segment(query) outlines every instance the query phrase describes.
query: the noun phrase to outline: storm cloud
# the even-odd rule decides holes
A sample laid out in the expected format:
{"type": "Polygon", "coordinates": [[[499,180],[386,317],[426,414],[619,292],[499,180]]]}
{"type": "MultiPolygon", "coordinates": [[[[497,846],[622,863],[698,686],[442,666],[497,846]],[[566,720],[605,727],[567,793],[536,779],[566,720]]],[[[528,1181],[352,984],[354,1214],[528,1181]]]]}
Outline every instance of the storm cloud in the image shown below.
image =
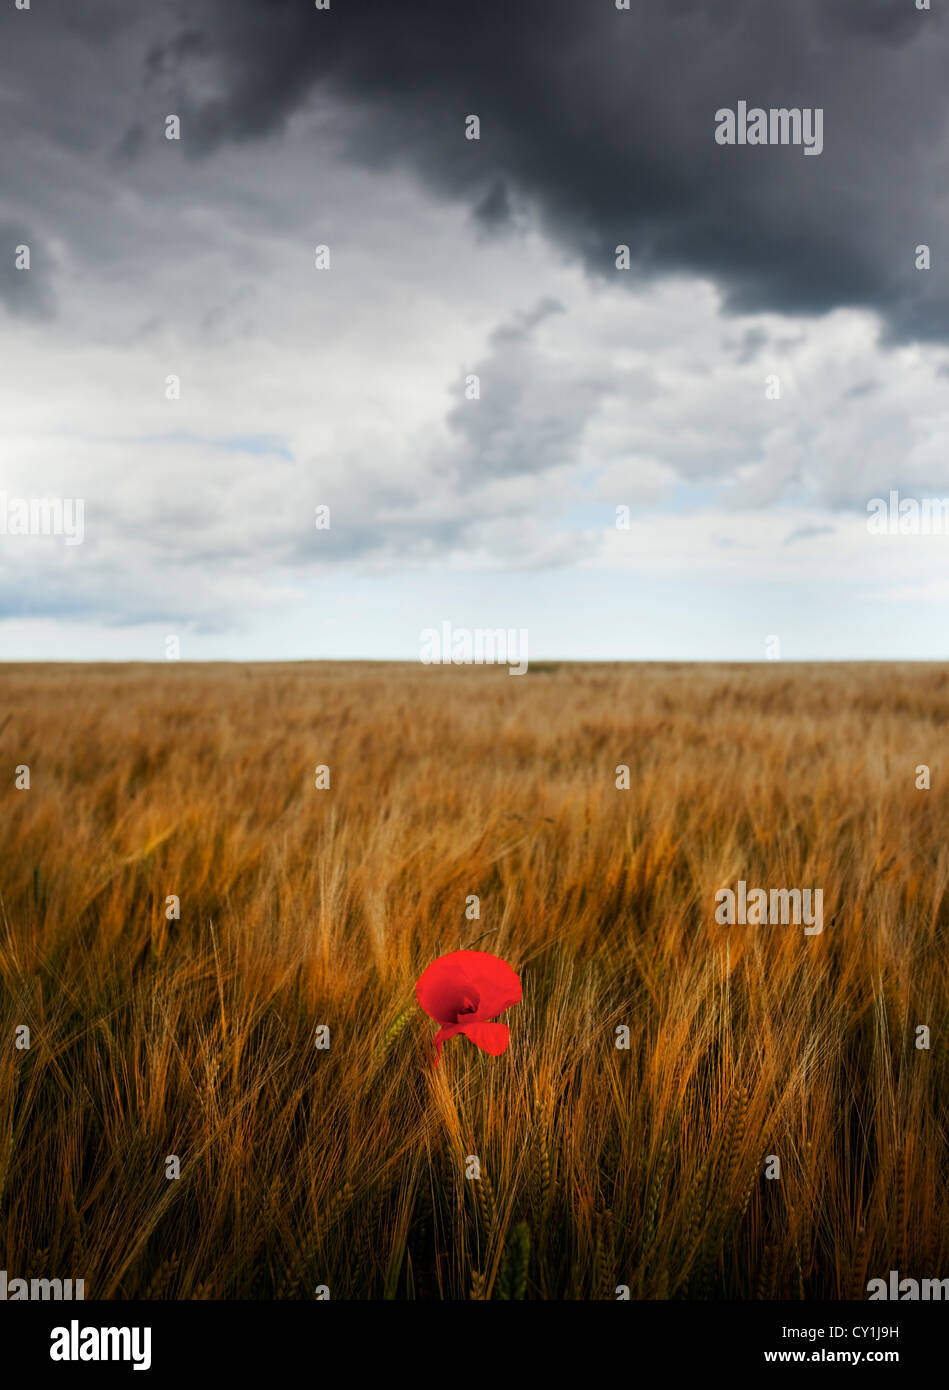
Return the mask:
{"type": "Polygon", "coordinates": [[[518,202],[530,206],[546,229],[598,276],[613,276],[615,246],[629,245],[639,273],[688,272],[714,277],[733,309],[821,313],[843,306],[876,309],[893,338],[944,338],[949,330],[949,287],[944,270],[944,189],[949,171],[949,92],[944,81],[949,49],[947,15],[885,0],[798,0],[792,5],[763,5],[756,0],[639,0],[626,12],[603,0],[487,0],[473,5],[411,0],[335,0],[327,12],[296,0],[207,0],[189,7],[181,29],[148,50],[144,76],[182,106],[195,158],[229,143],[251,142],[280,130],[315,94],[331,94],[341,105],[339,120],[348,155],[370,167],[407,166],[445,197],[464,199],[490,225],[505,225],[518,202]],[[722,147],[714,143],[715,112],[743,100],[750,106],[823,109],[825,146],[819,158],[805,158],[797,147],[722,147]],[[918,243],[934,244],[934,271],[918,273],[913,253],[918,243]],[[464,141],[464,118],[473,112],[481,121],[480,141],[464,141]]]}

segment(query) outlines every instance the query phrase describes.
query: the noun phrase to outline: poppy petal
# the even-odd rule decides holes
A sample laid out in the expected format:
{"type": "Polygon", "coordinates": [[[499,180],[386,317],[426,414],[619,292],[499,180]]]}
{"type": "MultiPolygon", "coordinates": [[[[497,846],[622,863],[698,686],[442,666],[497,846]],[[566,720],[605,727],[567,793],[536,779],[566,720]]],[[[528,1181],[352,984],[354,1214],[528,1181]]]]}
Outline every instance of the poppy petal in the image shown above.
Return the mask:
{"type": "Polygon", "coordinates": [[[434,1019],[444,1023],[454,1023],[463,1009],[473,1003],[477,1006],[479,1000],[472,998],[472,989],[465,974],[453,957],[462,954],[457,952],[436,958],[421,975],[416,985],[416,996],[420,1007],[434,1019]]]}
{"type": "Polygon", "coordinates": [[[440,1059],[442,1044],[461,1030],[461,1025],[453,1024],[448,1026],[440,1028],[433,1039],[436,1051],[435,1061],[432,1065],[437,1066],[440,1059]]]}
{"type": "Polygon", "coordinates": [[[462,950],[443,958],[452,960],[454,970],[468,988],[469,994],[472,988],[477,994],[479,1001],[475,1016],[478,1021],[488,1020],[520,1001],[522,996],[520,979],[511,966],[501,959],[487,952],[462,950]]]}
{"type": "Polygon", "coordinates": [[[459,1031],[466,1035],[477,1046],[495,1057],[501,1054],[507,1049],[509,1041],[509,1028],[505,1024],[490,1022],[476,1022],[459,1025],[459,1031]]]}

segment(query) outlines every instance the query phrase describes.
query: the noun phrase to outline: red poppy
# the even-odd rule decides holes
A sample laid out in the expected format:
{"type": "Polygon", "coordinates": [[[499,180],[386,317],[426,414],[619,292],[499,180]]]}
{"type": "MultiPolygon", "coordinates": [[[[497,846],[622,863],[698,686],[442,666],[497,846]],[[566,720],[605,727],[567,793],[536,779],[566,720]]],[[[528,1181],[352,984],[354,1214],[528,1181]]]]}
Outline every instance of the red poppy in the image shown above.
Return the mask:
{"type": "Polygon", "coordinates": [[[458,950],[437,958],[426,968],[416,984],[417,1000],[422,1009],[441,1025],[434,1038],[437,1066],[443,1042],[457,1033],[464,1033],[480,1048],[495,1056],[504,1052],[508,1046],[509,1030],[506,1025],[489,1021],[501,1012],[520,1001],[522,994],[519,976],[505,961],[485,951],[458,950]]]}

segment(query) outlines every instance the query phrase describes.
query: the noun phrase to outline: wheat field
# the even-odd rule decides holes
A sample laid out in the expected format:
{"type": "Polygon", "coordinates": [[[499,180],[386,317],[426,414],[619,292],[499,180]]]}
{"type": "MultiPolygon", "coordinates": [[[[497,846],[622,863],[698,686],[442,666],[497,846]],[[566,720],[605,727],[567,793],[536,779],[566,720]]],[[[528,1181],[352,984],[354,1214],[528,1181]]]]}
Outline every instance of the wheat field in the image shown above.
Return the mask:
{"type": "Polygon", "coordinates": [[[919,1278],[949,1273],[949,838],[942,756],[949,717],[949,672],[937,665],[533,665],[523,678],[498,669],[362,663],[167,665],[5,665],[0,670],[0,1258],[11,1275],[83,1277],[88,1298],[241,1299],[457,1299],[641,1299],[864,1298],[867,1279],[894,1268],[919,1278]],[[507,960],[521,976],[524,999],[505,1014],[511,1046],[495,1059],[456,1036],[432,1068],[434,1022],[417,1007],[414,982],[434,957],[473,943],[507,960]],[[715,892],[737,882],[823,889],[825,930],[716,923],[715,892]],[[917,765],[931,766],[931,789],[916,789],[917,765]],[[315,788],[316,765],[329,767],[330,788],[315,788]],[[915,1045],[920,1024],[932,1030],[929,1050],[915,1045]]]}

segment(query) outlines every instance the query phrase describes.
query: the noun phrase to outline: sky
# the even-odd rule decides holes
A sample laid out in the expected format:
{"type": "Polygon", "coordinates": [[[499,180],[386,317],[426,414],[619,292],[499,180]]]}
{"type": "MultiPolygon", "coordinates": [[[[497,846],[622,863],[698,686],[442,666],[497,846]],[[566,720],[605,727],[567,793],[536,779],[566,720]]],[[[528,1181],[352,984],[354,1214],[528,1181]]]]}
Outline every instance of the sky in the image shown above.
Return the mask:
{"type": "Polygon", "coordinates": [[[949,529],[871,531],[872,500],[949,498],[949,86],[949,23],[944,0],[769,0],[533,0],[186,0],[35,0],[3,3],[0,35],[0,660],[166,660],[172,635],[182,660],[418,659],[425,628],[527,630],[532,660],[944,659],[949,645],[949,529]],[[718,112],[740,107],[822,112],[822,146],[718,143],[718,112]],[[19,524],[31,499],[58,500],[83,532],[43,534],[19,524]]]}

